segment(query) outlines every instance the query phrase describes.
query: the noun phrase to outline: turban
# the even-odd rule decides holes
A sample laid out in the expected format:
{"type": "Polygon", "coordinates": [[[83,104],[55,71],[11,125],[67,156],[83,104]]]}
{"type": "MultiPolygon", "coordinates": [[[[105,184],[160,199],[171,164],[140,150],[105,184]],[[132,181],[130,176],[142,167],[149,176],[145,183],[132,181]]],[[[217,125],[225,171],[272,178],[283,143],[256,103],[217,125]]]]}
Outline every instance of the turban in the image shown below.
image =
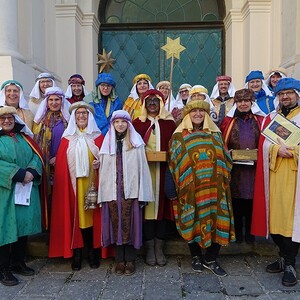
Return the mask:
{"type": "Polygon", "coordinates": [[[144,94],[142,100],[143,103],[150,95],[154,95],[156,96],[165,103],[165,100],[163,95],[160,91],[153,89],[149,89],[151,90],[147,90],[144,94]]]}
{"type": "Polygon", "coordinates": [[[116,83],[112,75],[108,73],[99,73],[96,81],[95,82],[96,87],[100,85],[101,83],[105,83],[110,85],[114,87],[116,86],[116,83]]]}
{"type": "Polygon", "coordinates": [[[292,89],[297,91],[300,92],[300,81],[296,79],[292,78],[283,78],[278,81],[278,82],[275,89],[275,95],[277,95],[280,91],[285,90],[292,89]]]}
{"type": "Polygon", "coordinates": [[[71,84],[80,84],[85,85],[85,81],[81,75],[79,74],[75,74],[71,76],[70,77],[68,81],[69,86],[71,84]]]}
{"type": "Polygon", "coordinates": [[[216,82],[221,81],[226,81],[231,82],[232,80],[232,78],[231,77],[226,75],[224,75],[216,77],[216,82]]]}
{"type": "Polygon", "coordinates": [[[255,96],[253,91],[249,89],[241,89],[237,91],[236,90],[234,97],[234,102],[239,102],[245,100],[250,100],[251,102],[255,101],[255,96]]]}
{"type": "Polygon", "coordinates": [[[263,73],[261,71],[257,70],[255,71],[251,71],[246,78],[245,82],[247,83],[248,82],[251,80],[255,79],[259,79],[263,80],[264,78],[263,73]]]}
{"type": "Polygon", "coordinates": [[[133,85],[135,84],[142,79],[146,80],[150,82],[152,82],[152,81],[149,75],[145,74],[140,74],[138,75],[133,78],[133,85]]]}

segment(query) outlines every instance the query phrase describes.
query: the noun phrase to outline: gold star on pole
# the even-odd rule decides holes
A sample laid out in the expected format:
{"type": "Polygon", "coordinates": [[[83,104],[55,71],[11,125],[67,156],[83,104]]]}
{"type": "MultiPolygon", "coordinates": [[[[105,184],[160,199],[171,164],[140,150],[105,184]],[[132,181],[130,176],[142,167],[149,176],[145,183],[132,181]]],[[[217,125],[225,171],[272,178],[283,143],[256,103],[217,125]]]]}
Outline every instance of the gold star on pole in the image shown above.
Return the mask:
{"type": "Polygon", "coordinates": [[[102,54],[98,54],[98,60],[97,65],[101,66],[100,67],[99,72],[100,73],[104,70],[105,72],[109,72],[111,68],[112,69],[113,69],[113,65],[115,61],[115,59],[111,57],[112,53],[112,51],[111,51],[108,53],[106,53],[106,51],[103,47],[103,52],[102,54]]]}
{"type": "Polygon", "coordinates": [[[181,52],[186,49],[185,47],[180,44],[180,37],[179,37],[174,40],[170,39],[172,38],[167,37],[167,43],[162,47],[160,48],[165,51],[166,51],[167,59],[171,58],[173,56],[178,59],[180,58],[180,52],[181,52]]]}

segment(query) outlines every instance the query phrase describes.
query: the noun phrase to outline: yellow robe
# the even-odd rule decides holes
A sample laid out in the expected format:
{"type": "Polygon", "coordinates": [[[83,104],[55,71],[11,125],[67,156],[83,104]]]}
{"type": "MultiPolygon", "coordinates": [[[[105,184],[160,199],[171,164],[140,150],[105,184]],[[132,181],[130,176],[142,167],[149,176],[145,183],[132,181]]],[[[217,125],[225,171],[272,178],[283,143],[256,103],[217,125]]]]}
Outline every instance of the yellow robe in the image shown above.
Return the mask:
{"type": "MultiPolygon", "coordinates": [[[[159,204],[159,188],[160,170],[159,163],[155,162],[148,162],[151,175],[153,191],[154,191],[154,195],[155,201],[153,202],[149,202],[147,206],[145,208],[145,219],[148,220],[155,220],[157,217],[158,208],[159,204]],[[157,186],[158,190],[157,192],[156,188],[157,186]]],[[[146,151],[156,151],[156,140],[155,136],[152,132],[146,146],[146,151]]]]}
{"type": "Polygon", "coordinates": [[[132,121],[137,118],[141,115],[142,107],[142,103],[140,99],[138,99],[134,100],[133,98],[129,97],[125,102],[123,108],[123,110],[127,111],[132,119],[132,121]]]}
{"type": "MultiPolygon", "coordinates": [[[[297,184],[297,174],[298,166],[299,148],[296,147],[292,150],[293,158],[284,158],[277,156],[280,145],[275,145],[275,144],[270,147],[269,156],[270,154],[270,188],[270,198],[269,211],[270,233],[282,235],[286,237],[292,237],[293,229],[295,205],[295,196],[297,184]],[[286,220],[283,223],[282,220],[286,220]]],[[[299,113],[298,108],[289,114],[287,118],[290,119],[299,113]]]]}
{"type": "MultiPolygon", "coordinates": [[[[93,226],[93,210],[91,209],[85,210],[84,207],[84,203],[85,199],[84,198],[88,189],[90,185],[90,179],[91,177],[91,181],[93,180],[93,176],[89,176],[89,177],[83,177],[79,178],[76,180],[77,190],[78,208],[79,220],[79,227],[83,229],[86,228],[93,226]]],[[[94,159],[92,152],[88,148],[89,161],[89,165],[92,166],[92,163],[94,159]]],[[[95,171],[91,167],[90,172],[90,173],[95,171]]]]}

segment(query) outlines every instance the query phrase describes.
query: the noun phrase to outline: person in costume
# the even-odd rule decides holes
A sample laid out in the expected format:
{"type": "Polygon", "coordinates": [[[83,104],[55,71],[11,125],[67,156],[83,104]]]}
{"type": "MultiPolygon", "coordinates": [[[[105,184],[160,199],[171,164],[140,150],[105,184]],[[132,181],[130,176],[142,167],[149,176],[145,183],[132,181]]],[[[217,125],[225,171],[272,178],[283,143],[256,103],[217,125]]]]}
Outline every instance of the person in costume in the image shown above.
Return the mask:
{"type": "Polygon", "coordinates": [[[154,197],[151,182],[151,177],[145,153],[145,145],[141,137],[136,131],[132,125],[130,116],[125,110],[118,110],[113,113],[109,130],[104,139],[100,152],[99,186],[98,193],[98,201],[102,206],[102,236],[103,246],[107,247],[111,245],[115,245],[115,275],[132,275],[135,271],[135,262],[137,255],[137,251],[142,245],[142,208],[146,202],[154,201],[154,197]]]}
{"type": "Polygon", "coordinates": [[[244,88],[246,88],[250,89],[254,92],[256,101],[257,104],[264,113],[267,114],[274,110],[275,108],[273,101],[274,103],[274,97],[264,81],[264,77],[262,72],[258,70],[254,71],[252,71],[247,75],[244,88]]]}
{"type": "Polygon", "coordinates": [[[210,116],[212,120],[216,123],[218,123],[218,116],[215,109],[214,105],[208,95],[208,91],[204,86],[200,85],[194,85],[189,92],[189,97],[187,103],[188,103],[191,101],[205,101],[210,104],[210,116]]]}
{"type": "MultiPolygon", "coordinates": [[[[235,92],[234,99],[234,105],[222,122],[220,128],[224,138],[225,143],[230,152],[232,150],[253,149],[257,149],[261,125],[265,114],[263,113],[255,102],[254,91],[247,89],[242,89],[235,92]]],[[[231,182],[230,182],[235,228],[236,240],[239,244],[245,239],[246,243],[253,243],[255,240],[254,236],[250,233],[251,228],[254,185],[256,165],[236,164],[234,163],[231,172],[231,182]],[[245,218],[245,226],[243,225],[245,218]]]]}
{"type": "Polygon", "coordinates": [[[277,69],[273,69],[267,74],[265,82],[267,86],[272,93],[273,97],[274,96],[274,92],[278,81],[283,78],[286,78],[286,70],[282,68],[275,68],[277,69]]]}
{"type": "Polygon", "coordinates": [[[47,88],[51,87],[55,87],[57,86],[53,75],[48,73],[40,73],[37,77],[35,83],[35,84],[31,92],[30,92],[28,104],[29,108],[34,115],[35,115],[41,103],[45,96],[45,92],[47,88]]]}
{"type": "MultiPolygon", "coordinates": [[[[94,110],[92,106],[82,101],[72,103],[69,109],[71,114],[68,126],[64,132],[56,156],[56,160],[60,162],[55,166],[54,181],[52,199],[52,208],[50,234],[49,257],[57,257],[62,256],[66,258],[72,257],[71,269],[76,271],[81,269],[82,259],[82,250],[85,245],[88,251],[88,260],[91,268],[98,268],[100,255],[99,249],[101,248],[101,212],[98,206],[94,209],[85,208],[85,196],[93,182],[96,187],[97,176],[96,169],[99,163],[99,150],[102,144],[103,136],[98,128],[93,116],[94,110]]],[[[102,249],[102,257],[107,257],[110,252],[106,249],[102,249]]]]}
{"type": "Polygon", "coordinates": [[[82,101],[84,97],[88,95],[88,93],[85,87],[85,81],[81,75],[79,74],[75,74],[71,76],[70,77],[68,81],[68,86],[65,94],[65,98],[72,104],[76,102],[82,101]]]}
{"type": "Polygon", "coordinates": [[[151,82],[152,81],[150,77],[146,74],[140,74],[136,76],[135,76],[133,80],[133,86],[128,97],[123,106],[123,110],[127,111],[130,115],[131,119],[134,120],[140,116],[141,115],[142,105],[142,100],[143,96],[147,90],[152,89],[154,89],[151,82]]]}
{"type": "Polygon", "coordinates": [[[218,256],[221,246],[226,246],[231,242],[235,241],[234,224],[230,190],[230,173],[232,166],[231,158],[224,144],[220,130],[209,116],[211,106],[205,101],[190,101],[184,108],[182,123],[176,129],[170,141],[169,156],[169,166],[175,185],[177,196],[172,199],[177,229],[180,234],[188,243],[192,259],[192,269],[197,272],[202,272],[203,268],[207,268],[218,276],[222,277],[228,275],[216,260],[218,256]],[[207,250],[202,257],[202,248],[207,250]]]}
{"type": "Polygon", "coordinates": [[[213,104],[214,104],[218,118],[218,125],[220,125],[227,114],[230,110],[234,104],[234,102],[233,97],[235,93],[235,89],[231,77],[226,75],[224,75],[216,77],[216,83],[214,87],[210,97],[213,104]]]}
{"type": "Polygon", "coordinates": [[[41,181],[43,165],[41,153],[38,147],[32,139],[32,133],[28,127],[20,118],[17,114],[16,108],[11,106],[2,106],[0,109],[0,195],[1,195],[0,208],[0,282],[5,285],[10,286],[17,285],[19,281],[12,273],[27,276],[31,276],[35,274],[34,270],[25,264],[27,243],[27,239],[28,235],[37,234],[41,232],[41,218],[42,216],[39,189],[39,185],[41,181]]]}
{"type": "MultiPolygon", "coordinates": [[[[252,227],[251,232],[253,235],[266,237],[270,234],[274,242],[279,247],[279,259],[265,267],[268,273],[279,273],[283,272],[282,283],[285,286],[293,286],[297,284],[297,279],[295,267],[296,256],[298,254],[300,242],[300,195],[299,191],[300,187],[299,154],[299,143],[295,142],[294,147],[287,147],[282,139],[278,138],[277,143],[273,142],[261,135],[259,143],[257,167],[256,175],[253,205],[252,227]]],[[[279,102],[278,110],[273,112],[266,116],[262,126],[265,128],[278,113],[297,125],[300,126],[300,109],[299,105],[300,93],[300,81],[293,78],[284,78],[277,82],[275,92],[276,98],[279,102]]]]}
{"type": "Polygon", "coordinates": [[[182,113],[183,109],[186,104],[189,97],[189,91],[190,91],[192,87],[190,84],[186,83],[180,85],[178,93],[175,100],[175,104],[173,109],[172,111],[172,115],[176,124],[178,124],[181,122],[182,118],[182,113]]]}
{"type": "MultiPolygon", "coordinates": [[[[155,201],[148,204],[145,208],[143,228],[144,244],[146,251],[146,264],[153,266],[157,264],[161,266],[165,265],[167,261],[163,251],[166,235],[167,226],[169,222],[174,220],[171,203],[165,194],[164,188],[167,165],[167,161],[148,161],[151,174],[155,201]]],[[[141,135],[146,145],[146,151],[168,151],[168,143],[176,126],[172,116],[165,108],[164,98],[161,92],[153,89],[146,91],[143,97],[143,102],[142,111],[140,117],[133,121],[133,125],[138,133],[141,135]]]]}
{"type": "Polygon", "coordinates": [[[157,83],[156,88],[158,90],[162,93],[165,99],[165,109],[171,112],[174,109],[175,105],[175,101],[176,101],[173,95],[171,88],[171,83],[168,81],[159,81],[161,82],[157,83]],[[170,109],[169,106],[169,101],[170,103],[170,109]]]}
{"type": "Polygon", "coordinates": [[[23,90],[23,86],[18,81],[14,80],[7,80],[1,85],[0,100],[0,106],[12,106],[16,108],[17,112],[18,115],[29,128],[31,131],[33,123],[33,119],[34,117],[32,113],[29,109],[28,103],[24,97],[23,90]]]}
{"type": "MultiPolygon", "coordinates": [[[[51,87],[46,89],[45,96],[38,109],[34,119],[33,129],[32,129],[34,136],[33,138],[40,148],[42,152],[46,167],[46,172],[48,187],[48,194],[50,199],[51,191],[53,183],[54,169],[56,159],[56,155],[61,139],[63,133],[67,126],[70,115],[68,110],[71,104],[65,99],[63,91],[57,87],[51,87]]],[[[52,204],[50,200],[49,205],[52,204]]],[[[50,211],[51,206],[49,208],[50,211]]]]}
{"type": "Polygon", "coordinates": [[[114,111],[122,109],[123,105],[122,101],[120,99],[116,94],[115,88],[116,84],[114,79],[111,74],[107,73],[99,73],[96,81],[95,82],[95,86],[94,90],[83,99],[87,103],[93,106],[95,111],[95,120],[99,129],[104,136],[107,132],[110,124],[110,119],[114,111]]]}

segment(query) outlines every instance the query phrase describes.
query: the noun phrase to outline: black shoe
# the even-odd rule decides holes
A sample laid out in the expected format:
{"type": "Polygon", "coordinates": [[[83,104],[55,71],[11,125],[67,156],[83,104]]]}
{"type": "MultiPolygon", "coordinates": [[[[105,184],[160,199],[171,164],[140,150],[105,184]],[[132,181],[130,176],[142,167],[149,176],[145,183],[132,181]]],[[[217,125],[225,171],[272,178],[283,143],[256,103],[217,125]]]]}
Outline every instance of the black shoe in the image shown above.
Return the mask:
{"type": "Polygon", "coordinates": [[[81,269],[82,255],[82,249],[78,248],[77,248],[73,250],[73,255],[71,267],[73,271],[79,271],[81,269]]]}
{"type": "Polygon", "coordinates": [[[208,262],[205,259],[203,262],[203,266],[208,269],[212,271],[214,274],[220,277],[224,277],[228,275],[226,272],[216,261],[208,262]]]}
{"type": "Polygon", "coordinates": [[[13,286],[18,284],[19,282],[17,278],[12,274],[9,268],[4,268],[3,266],[0,270],[0,282],[4,285],[9,286],[13,286]]]}
{"type": "Polygon", "coordinates": [[[245,240],[247,244],[253,244],[255,241],[255,236],[250,234],[249,234],[245,236],[245,240]]]}
{"type": "Polygon", "coordinates": [[[286,265],[284,271],[284,273],[282,279],[282,283],[284,286],[291,287],[297,284],[297,282],[298,282],[295,268],[291,265],[286,265]]]}
{"type": "Polygon", "coordinates": [[[192,259],[192,267],[193,271],[198,272],[202,272],[203,268],[202,260],[201,257],[197,256],[194,256],[192,259]]]}
{"type": "Polygon", "coordinates": [[[27,266],[26,266],[25,262],[23,262],[16,265],[11,265],[11,269],[10,267],[12,273],[19,274],[25,276],[33,276],[35,273],[35,271],[31,268],[27,266]]]}
{"type": "Polygon", "coordinates": [[[93,269],[99,268],[100,264],[99,257],[100,255],[98,249],[91,249],[88,254],[88,256],[89,266],[93,269]]]}
{"type": "Polygon", "coordinates": [[[285,266],[284,262],[284,258],[283,257],[279,257],[279,259],[278,259],[274,262],[270,264],[266,267],[266,271],[269,273],[279,273],[284,271],[284,266],[285,266]]]}

